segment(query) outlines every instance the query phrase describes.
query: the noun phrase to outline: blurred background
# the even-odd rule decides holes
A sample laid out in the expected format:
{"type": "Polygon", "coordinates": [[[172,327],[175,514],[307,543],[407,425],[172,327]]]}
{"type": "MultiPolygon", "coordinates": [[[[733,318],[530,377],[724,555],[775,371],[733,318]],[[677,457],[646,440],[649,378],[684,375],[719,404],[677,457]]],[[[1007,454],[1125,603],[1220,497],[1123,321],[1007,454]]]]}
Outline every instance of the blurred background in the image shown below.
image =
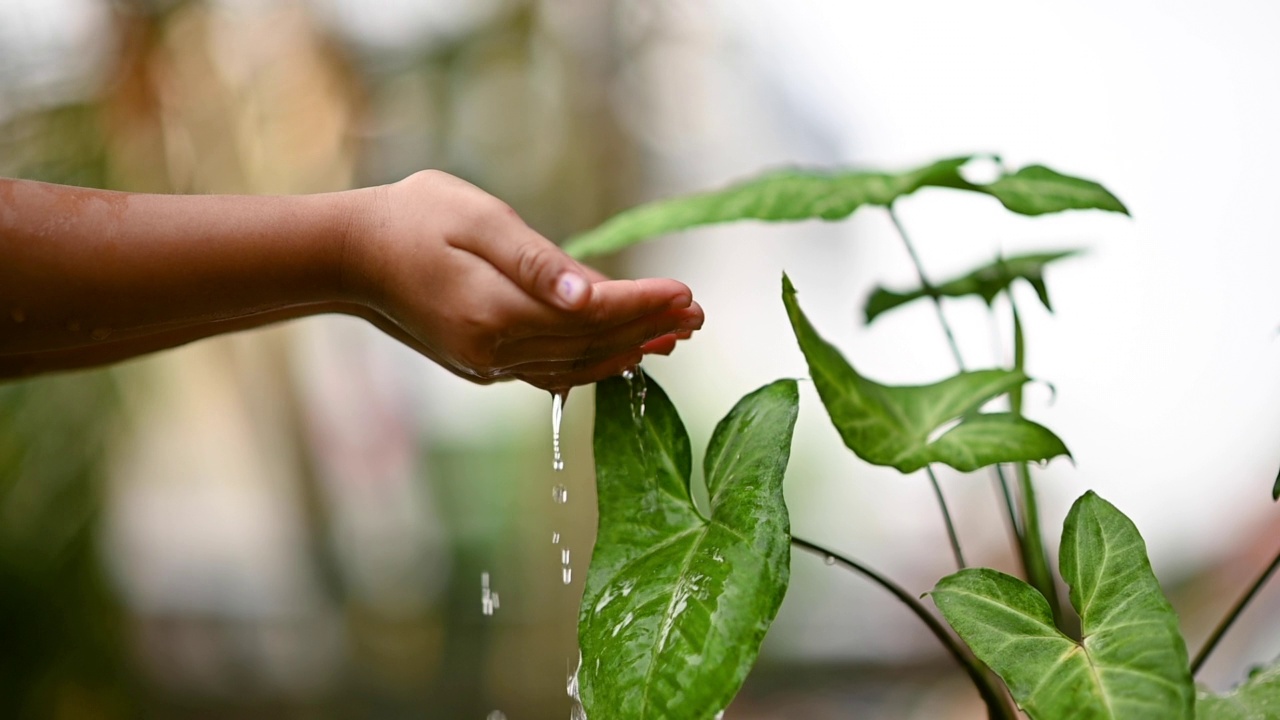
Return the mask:
{"type": "MultiPolygon", "coordinates": [[[[639,201],[721,185],[776,165],[907,167],[957,153],[998,152],[1014,167],[1035,161],[1103,182],[1132,208],[1132,220],[1088,212],[1038,219],[1008,217],[993,200],[936,189],[903,201],[900,212],[935,280],[1005,254],[1081,246],[1089,253],[1048,271],[1055,316],[1020,288],[1032,374],[1047,382],[1028,391],[1028,412],[1064,437],[1076,458],[1037,472],[1050,547],[1073,498],[1093,487],[1136,520],[1195,651],[1219,616],[1280,546],[1280,525],[1268,494],[1280,462],[1280,249],[1275,202],[1280,116],[1280,5],[1259,0],[1046,3],[903,0],[894,3],[581,0],[0,0],[0,175],[131,191],[201,193],[304,193],[390,182],[428,166],[458,174],[508,201],[541,233],[559,240],[639,201]]],[[[550,397],[523,386],[472,387],[351,318],[324,317],[202,342],[109,369],[0,385],[0,716],[24,718],[566,718],[578,599],[595,528],[590,388],[574,390],[565,413],[565,472],[551,472],[550,397]],[[500,600],[491,616],[482,612],[482,572],[500,600]],[[572,550],[573,582],[562,583],[560,548],[572,550]],[[554,484],[567,486],[568,503],[552,502],[554,484]]],[[[909,287],[914,272],[884,213],[868,208],[844,224],[738,225],[667,238],[600,263],[613,276],[672,276],[691,284],[709,319],[696,340],[645,366],[675,399],[698,449],[736,398],[775,378],[806,373],[778,299],[780,272],[789,272],[814,323],[868,375],[888,383],[929,383],[955,371],[931,309],[921,304],[864,327],[860,307],[875,283],[909,287]]],[[[877,588],[807,555],[795,556],[791,589],[759,662],[726,718],[983,718],[977,696],[917,622],[877,588]]],[[[787,488],[794,532],[864,559],[920,593],[953,568],[928,482],[868,467],[847,453],[806,384],[787,488]]],[[[1220,689],[1280,654],[1280,587],[1262,593],[1200,677],[1220,689]]],[[[1014,568],[990,477],[942,474],[971,562],[1014,568]]],[[[975,299],[947,307],[971,367],[1010,361],[1009,309],[998,303],[994,323],[975,299]]]]}

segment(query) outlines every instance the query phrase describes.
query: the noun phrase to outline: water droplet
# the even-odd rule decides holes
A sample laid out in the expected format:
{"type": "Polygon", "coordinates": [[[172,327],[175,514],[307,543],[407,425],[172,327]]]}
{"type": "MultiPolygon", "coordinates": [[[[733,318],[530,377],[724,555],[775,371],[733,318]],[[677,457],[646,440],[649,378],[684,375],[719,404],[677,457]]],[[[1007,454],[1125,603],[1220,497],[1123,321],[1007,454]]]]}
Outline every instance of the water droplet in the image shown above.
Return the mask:
{"type": "Polygon", "coordinates": [[[552,543],[558,545],[560,542],[560,532],[552,532],[552,543]]]}
{"type": "Polygon", "coordinates": [[[723,720],[724,714],[724,710],[721,710],[715,714],[713,720],[723,720]]]}
{"type": "Polygon", "coordinates": [[[572,568],[567,566],[562,568],[562,576],[563,584],[567,585],[571,584],[572,580],[572,568]]]}
{"type": "Polygon", "coordinates": [[[568,497],[568,491],[565,485],[561,484],[556,484],[552,490],[552,496],[554,501],[558,504],[566,504],[568,497]]]}
{"type": "Polygon", "coordinates": [[[647,395],[647,387],[644,373],[639,373],[639,388],[638,392],[639,404],[639,415],[642,419],[645,415],[645,403],[647,395]]]}
{"type": "Polygon", "coordinates": [[[507,716],[502,712],[498,710],[494,710],[487,715],[486,720],[507,720],[507,716]]]}
{"type": "Polygon", "coordinates": [[[564,465],[561,450],[560,438],[564,404],[567,398],[567,391],[553,393],[552,419],[553,433],[553,470],[562,472],[564,465]]]}
{"type": "Polygon", "coordinates": [[[824,563],[829,566],[833,566],[837,560],[833,556],[827,555],[824,559],[824,563]]]}
{"type": "Polygon", "coordinates": [[[622,371],[621,377],[629,382],[633,379],[635,375],[635,371],[631,368],[627,368],[622,371]]]}
{"type": "Polygon", "coordinates": [[[494,612],[499,606],[499,598],[497,593],[491,591],[490,584],[490,577],[488,572],[481,572],[481,578],[482,594],[481,598],[482,608],[482,614],[486,616],[492,616],[494,612]]]}
{"type": "Polygon", "coordinates": [[[561,552],[562,565],[568,566],[570,563],[570,550],[567,548],[563,548],[561,552]]]}

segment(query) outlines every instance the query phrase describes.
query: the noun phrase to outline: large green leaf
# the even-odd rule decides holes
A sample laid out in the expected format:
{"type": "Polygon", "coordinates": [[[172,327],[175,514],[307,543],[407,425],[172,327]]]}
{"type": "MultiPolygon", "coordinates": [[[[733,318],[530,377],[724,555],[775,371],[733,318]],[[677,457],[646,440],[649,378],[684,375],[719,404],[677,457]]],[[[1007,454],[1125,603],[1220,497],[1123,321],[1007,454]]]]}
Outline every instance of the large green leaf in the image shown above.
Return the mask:
{"type": "Polygon", "coordinates": [[[885,206],[924,187],[945,187],[992,195],[1013,212],[1034,215],[1071,209],[1098,209],[1127,213],[1123,204],[1099,184],[1061,174],[1040,166],[1030,166],[1011,174],[1004,174],[990,184],[974,184],[965,179],[960,170],[973,156],[944,159],[925,166],[897,173],[854,170],[832,171],[793,169],[769,172],[721,190],[656,201],[626,210],[595,228],[568,239],[563,248],[577,259],[612,252],[650,238],[698,226],[746,220],[795,221],[812,219],[835,220],[845,218],[864,205],[885,206]]]}
{"type": "Polygon", "coordinates": [[[1097,209],[1128,214],[1127,208],[1112,194],[1101,185],[1095,182],[1062,174],[1041,165],[1031,165],[1011,174],[1005,174],[992,183],[972,188],[991,195],[1013,212],[1025,215],[1039,215],[1074,209],[1097,209]]]}
{"type": "Polygon", "coordinates": [[[780,380],[745,396],[715,428],[703,464],[710,501],[710,518],[704,518],[695,507],[689,491],[691,459],[688,437],[674,408],[659,386],[648,378],[643,410],[637,410],[629,382],[615,378],[598,384],[594,444],[599,502],[599,532],[586,583],[579,621],[579,641],[583,656],[579,677],[581,697],[589,717],[617,719],[711,718],[728,704],[742,684],[782,600],[789,580],[789,521],[781,490],[797,411],[796,381],[780,380]]]}
{"type": "Polygon", "coordinates": [[[934,295],[942,297],[962,297],[971,295],[981,297],[989,307],[998,295],[1018,279],[1023,279],[1032,285],[1045,308],[1052,310],[1043,276],[1044,265],[1060,259],[1078,255],[1080,251],[1070,250],[1057,252],[1029,254],[998,259],[965,275],[940,284],[930,290],[918,288],[902,292],[893,291],[878,287],[873,291],[864,308],[867,323],[871,322],[883,313],[908,303],[934,295]]]}
{"type": "Polygon", "coordinates": [[[999,369],[965,372],[928,386],[885,386],[861,376],[836,348],[821,338],[800,309],[791,280],[783,275],[783,299],[797,339],[807,361],[815,386],[834,424],[847,446],[859,457],[873,464],[893,467],[906,474],[936,461],[966,472],[996,463],[1045,460],[1069,453],[1062,441],[1044,426],[1007,413],[978,414],[983,404],[1024,384],[1028,379],[1023,372],[999,369]],[[946,423],[958,420],[958,424],[931,439],[946,423]]]}
{"type": "Polygon", "coordinates": [[[1109,503],[1089,491],[1074,504],[1065,522],[1060,555],[1060,572],[1071,588],[1070,600],[1081,616],[1083,641],[1077,642],[1056,630],[1046,599],[1022,580],[990,569],[966,569],[942,579],[931,593],[937,608],[978,657],[1003,678],[1019,705],[1035,720],[1189,720],[1193,715],[1194,693],[1184,641],[1179,633],[1177,617],[1163,594],[1147,558],[1143,540],[1132,522],[1109,503]]]}
{"type": "Polygon", "coordinates": [[[1269,667],[1255,669],[1246,682],[1226,693],[1217,696],[1202,689],[1197,693],[1195,717],[1199,720],[1274,720],[1280,717],[1280,662],[1269,667]]]}

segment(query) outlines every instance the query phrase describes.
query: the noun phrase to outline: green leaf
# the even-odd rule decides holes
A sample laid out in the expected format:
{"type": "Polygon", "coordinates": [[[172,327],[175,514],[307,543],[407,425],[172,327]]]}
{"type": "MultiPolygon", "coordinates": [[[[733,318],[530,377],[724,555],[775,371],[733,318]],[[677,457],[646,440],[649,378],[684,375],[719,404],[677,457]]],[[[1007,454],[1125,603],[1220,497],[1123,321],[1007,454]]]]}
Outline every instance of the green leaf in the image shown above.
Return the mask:
{"type": "Polygon", "coordinates": [[[703,464],[710,501],[710,518],[704,518],[695,507],[689,490],[691,459],[688,437],[674,408],[657,383],[642,377],[647,386],[643,413],[637,407],[630,383],[617,378],[598,383],[594,445],[599,503],[599,530],[579,616],[579,641],[583,657],[579,673],[580,693],[588,716],[613,719],[710,718],[729,704],[745,679],[785,593],[789,578],[789,523],[782,488],[799,400],[795,380],[780,380],[745,396],[715,428],[703,464]]]}
{"type": "Polygon", "coordinates": [[[819,336],[799,307],[794,287],[785,273],[783,277],[783,300],[818,393],[845,444],[861,458],[873,464],[893,467],[907,474],[936,461],[965,472],[996,463],[1046,460],[1070,453],[1058,437],[1043,426],[1008,413],[978,414],[981,405],[1029,381],[1024,372],[999,369],[965,372],[928,386],[885,386],[859,375],[838,350],[819,336]],[[944,425],[957,419],[958,424],[930,440],[944,425]]]}
{"type": "Polygon", "coordinates": [[[1197,692],[1195,717],[1199,720],[1273,720],[1280,717],[1280,662],[1267,667],[1255,669],[1244,683],[1228,692],[1220,695],[1215,695],[1203,689],[1197,692]]]}
{"type": "Polygon", "coordinates": [[[864,308],[867,324],[883,313],[916,300],[936,295],[942,297],[979,296],[989,307],[1000,293],[1006,290],[1016,279],[1023,279],[1032,285],[1045,308],[1052,310],[1043,277],[1044,266],[1059,259],[1080,255],[1080,251],[1071,250],[1058,252],[1030,254],[998,259],[963,276],[951,280],[932,288],[932,293],[924,288],[918,288],[903,292],[892,291],[877,287],[869,298],[864,308]]]}
{"type": "Polygon", "coordinates": [[[1128,213],[1119,200],[1097,183],[1060,174],[1040,166],[1030,166],[985,185],[972,183],[964,179],[960,169],[975,156],[947,158],[922,167],[896,173],[856,170],[826,170],[792,169],[769,172],[716,191],[656,201],[626,210],[597,227],[568,239],[563,248],[576,259],[613,252],[650,238],[700,226],[746,220],[779,222],[818,219],[829,221],[843,219],[865,205],[885,206],[924,187],[944,187],[992,195],[1013,212],[1034,215],[1070,209],[1099,209],[1128,213]]]}
{"type": "Polygon", "coordinates": [[[1030,165],[1012,174],[1006,174],[990,184],[982,186],[979,190],[995,197],[1008,209],[1016,213],[1032,216],[1074,209],[1097,209],[1121,213],[1128,215],[1128,210],[1118,199],[1101,185],[1095,182],[1065,175],[1040,165],[1030,165]]]}
{"type": "Polygon", "coordinates": [[[931,594],[938,609],[975,654],[1005,681],[1017,702],[1034,720],[1076,719],[1081,720],[1188,720],[1192,718],[1194,693],[1185,646],[1176,617],[1150,567],[1143,540],[1132,522],[1109,503],[1089,491],[1074,504],[1065,522],[1060,555],[1060,571],[1071,588],[1070,600],[1081,616],[1083,641],[1077,642],[1056,630],[1046,599],[1022,580],[990,569],[966,569],[942,579],[931,594]]]}

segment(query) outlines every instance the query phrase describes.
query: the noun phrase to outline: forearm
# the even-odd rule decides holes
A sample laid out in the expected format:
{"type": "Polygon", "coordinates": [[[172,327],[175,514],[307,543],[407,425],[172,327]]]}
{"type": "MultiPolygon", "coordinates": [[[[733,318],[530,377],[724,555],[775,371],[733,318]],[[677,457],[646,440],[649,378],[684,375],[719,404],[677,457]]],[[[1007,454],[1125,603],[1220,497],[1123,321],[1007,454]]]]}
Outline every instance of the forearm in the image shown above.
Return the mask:
{"type": "Polygon", "coordinates": [[[63,358],[69,367],[105,362],[243,327],[323,311],[324,304],[345,300],[342,273],[344,244],[363,200],[360,192],[281,197],[140,195],[73,188],[18,180],[0,181],[0,354],[31,367],[36,358],[63,358]]]}

